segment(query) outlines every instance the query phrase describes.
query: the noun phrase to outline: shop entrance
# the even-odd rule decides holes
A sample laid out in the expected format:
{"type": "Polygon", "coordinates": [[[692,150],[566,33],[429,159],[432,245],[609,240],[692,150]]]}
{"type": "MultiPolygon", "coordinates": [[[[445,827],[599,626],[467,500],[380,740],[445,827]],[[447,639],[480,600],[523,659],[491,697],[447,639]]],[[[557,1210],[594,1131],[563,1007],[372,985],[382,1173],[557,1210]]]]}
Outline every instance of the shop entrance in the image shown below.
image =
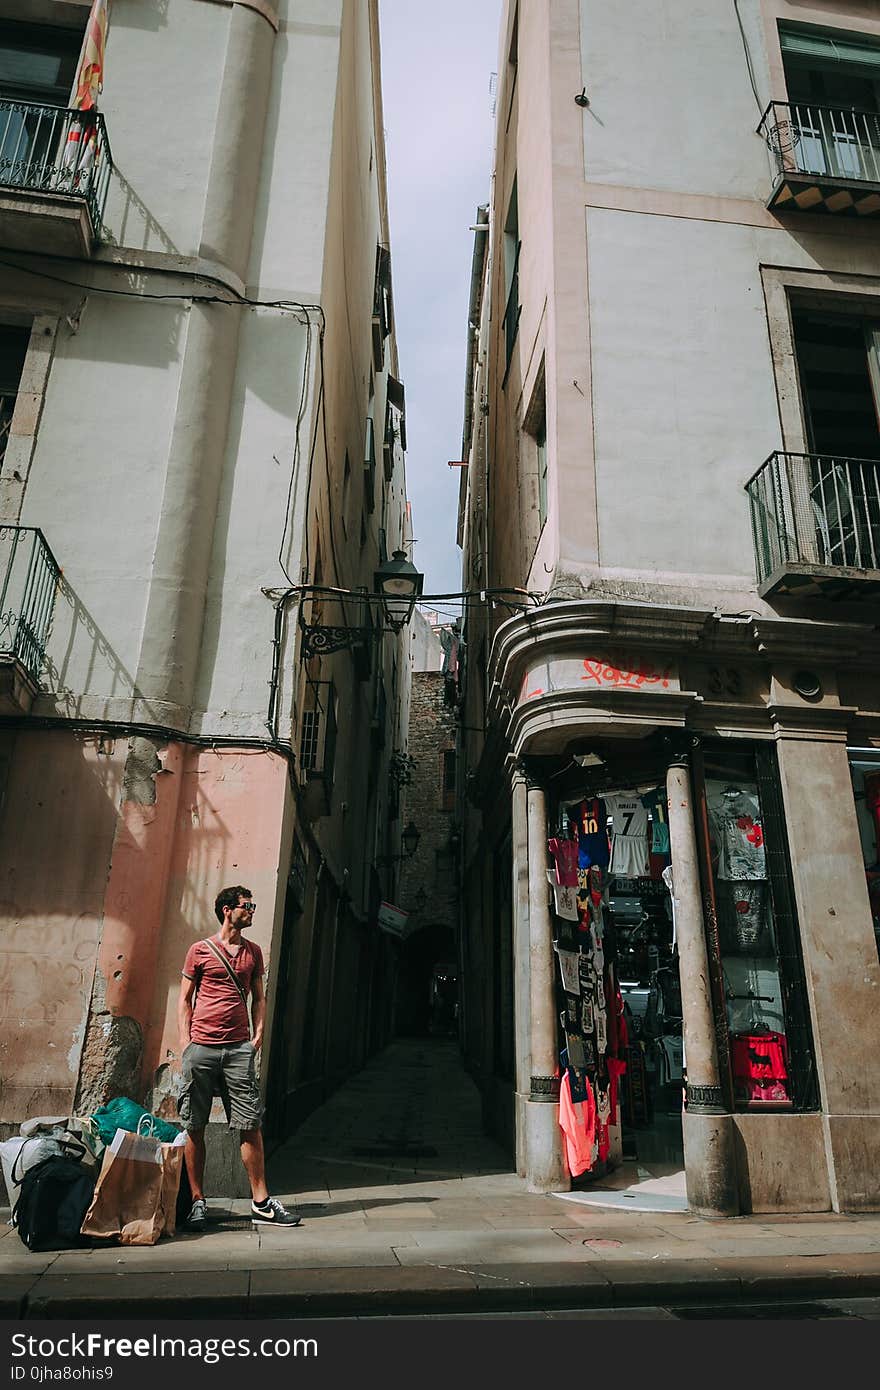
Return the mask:
{"type": "MultiPolygon", "coordinates": [[[[550,853],[561,1073],[579,1119],[591,1105],[597,1110],[591,1145],[576,1135],[568,1151],[573,1200],[637,1210],[672,1210],[686,1207],[681,1119],[684,1082],[682,1007],[672,901],[670,852],[666,798],[668,752],[658,739],[596,743],[587,753],[576,752],[547,779],[555,794],[551,804],[550,853]],[[557,880],[568,877],[568,890],[557,880]]],[[[559,1116],[563,1117],[569,1098],[564,1097],[559,1116]]]]}

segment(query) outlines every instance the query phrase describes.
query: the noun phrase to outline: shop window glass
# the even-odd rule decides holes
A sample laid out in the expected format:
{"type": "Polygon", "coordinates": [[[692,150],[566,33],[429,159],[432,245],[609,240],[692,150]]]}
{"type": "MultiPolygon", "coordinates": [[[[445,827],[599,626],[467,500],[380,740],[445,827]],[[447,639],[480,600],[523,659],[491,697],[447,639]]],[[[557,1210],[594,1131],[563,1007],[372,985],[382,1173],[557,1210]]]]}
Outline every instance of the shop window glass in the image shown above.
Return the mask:
{"type": "Polygon", "coordinates": [[[876,944],[880,957],[880,751],[852,749],[849,754],[854,796],[876,944]]]}
{"type": "Polygon", "coordinates": [[[785,833],[785,821],[773,748],[707,750],[702,761],[704,847],[709,934],[716,965],[716,989],[722,996],[727,1035],[719,1040],[721,1054],[727,1058],[734,1107],[743,1110],[804,1110],[816,1107],[815,1069],[785,833]]]}

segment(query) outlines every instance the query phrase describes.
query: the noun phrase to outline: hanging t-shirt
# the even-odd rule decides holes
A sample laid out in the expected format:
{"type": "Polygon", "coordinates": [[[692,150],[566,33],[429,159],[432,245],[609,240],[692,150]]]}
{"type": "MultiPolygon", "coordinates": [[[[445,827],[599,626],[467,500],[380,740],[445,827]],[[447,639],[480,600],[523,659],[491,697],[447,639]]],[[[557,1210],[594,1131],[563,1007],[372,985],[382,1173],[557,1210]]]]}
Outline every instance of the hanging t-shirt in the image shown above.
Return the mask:
{"type": "Polygon", "coordinates": [[[652,854],[663,855],[670,855],[670,842],[667,811],[667,798],[665,790],[656,787],[641,798],[643,806],[651,812],[651,840],[650,849],[652,854]]]}
{"type": "Polygon", "coordinates": [[[581,869],[587,869],[593,866],[604,868],[608,866],[610,857],[610,850],[607,832],[607,814],[606,805],[602,798],[592,797],[581,801],[575,806],[569,808],[569,817],[576,833],[578,845],[578,864],[581,869]]]}
{"type": "Polygon", "coordinates": [[[749,1081],[785,1081],[788,1077],[787,1050],[787,1040],[784,1034],[773,1031],[733,1035],[731,1039],[732,1065],[734,1078],[749,1081]]]}
{"type": "Polygon", "coordinates": [[[558,1122],[563,1134],[566,1163],[573,1178],[592,1167],[596,1116],[596,1108],[591,1088],[585,1076],[578,1079],[585,1090],[586,1099],[579,1102],[573,1101],[569,1068],[565,1067],[561,1077],[558,1122]]]}
{"type": "Polygon", "coordinates": [[[576,889],[570,886],[563,886],[553,882],[552,886],[554,897],[554,909],[557,916],[569,921],[576,921],[578,917],[578,907],[576,889]]]}
{"type": "Polygon", "coordinates": [[[551,838],[548,843],[549,851],[554,860],[556,884],[567,887],[577,887],[578,853],[579,847],[576,839],[551,838]]]}
{"type": "Polygon", "coordinates": [[[710,791],[707,798],[710,827],[718,854],[716,874],[719,879],[758,880],[766,877],[766,864],[760,807],[756,797],[735,787],[730,787],[718,792],[710,791]]]}
{"type": "Polygon", "coordinates": [[[613,875],[628,877],[642,877],[648,874],[648,845],[647,841],[648,811],[636,794],[620,793],[606,796],[606,804],[612,819],[612,849],[610,871],[613,875]]]}

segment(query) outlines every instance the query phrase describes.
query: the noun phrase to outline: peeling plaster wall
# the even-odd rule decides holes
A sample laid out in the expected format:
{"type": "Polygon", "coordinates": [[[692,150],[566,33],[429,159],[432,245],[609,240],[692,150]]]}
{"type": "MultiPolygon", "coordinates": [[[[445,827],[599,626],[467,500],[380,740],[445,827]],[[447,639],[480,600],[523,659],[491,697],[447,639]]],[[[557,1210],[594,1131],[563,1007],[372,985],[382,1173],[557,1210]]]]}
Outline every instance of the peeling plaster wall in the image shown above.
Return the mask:
{"type": "MultiPolygon", "coordinates": [[[[258,905],[251,936],[262,948],[266,962],[271,1024],[271,959],[281,926],[292,829],[291,796],[286,763],[282,758],[262,752],[183,748],[180,755],[175,817],[168,822],[167,890],[160,924],[143,918],[135,911],[129,916],[128,929],[149,933],[150,948],[129,961],[129,977],[142,966],[153,970],[155,982],[145,1023],[145,1044],[142,1083],[146,1094],[155,1083],[154,1104],[175,1119],[179,1053],[176,1011],[181,969],[188,946],[218,929],[212,906],[218,890],[228,884],[241,883],[250,888],[258,905]]],[[[121,927],[105,933],[105,958],[111,958],[124,933],[121,927]]],[[[265,1075],[269,1046],[262,1055],[262,1068],[265,1075]]],[[[158,789],[161,803],[165,782],[158,789]]]]}
{"type": "Polygon", "coordinates": [[[0,917],[4,924],[0,948],[3,1005],[0,1026],[0,1122],[17,1121],[32,1115],[65,1112],[73,1102],[90,998],[126,750],[126,744],[83,739],[65,732],[19,734],[9,767],[8,791],[0,816],[0,917]]]}
{"type": "Polygon", "coordinates": [[[0,1123],[17,1123],[29,1115],[89,1110],[115,1094],[147,1100],[157,1071],[157,1104],[168,1093],[167,1113],[176,1118],[177,1031],[176,1006],[181,967],[188,945],[216,929],[212,905],[218,889],[228,883],[243,882],[254,892],[260,907],[253,933],[268,961],[281,920],[292,822],[287,766],[282,758],[259,752],[212,751],[139,739],[97,742],[54,731],[19,735],[10,759],[7,795],[0,813],[0,913],[5,922],[0,960],[4,1004],[0,1033],[0,1123]]]}

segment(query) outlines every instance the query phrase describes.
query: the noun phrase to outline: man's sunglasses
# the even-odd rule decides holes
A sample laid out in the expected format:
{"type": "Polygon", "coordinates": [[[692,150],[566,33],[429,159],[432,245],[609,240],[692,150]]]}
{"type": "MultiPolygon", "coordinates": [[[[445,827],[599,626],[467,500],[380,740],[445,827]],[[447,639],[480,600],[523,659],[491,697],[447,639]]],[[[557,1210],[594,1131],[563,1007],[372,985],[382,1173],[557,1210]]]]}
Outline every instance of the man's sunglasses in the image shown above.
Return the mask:
{"type": "Polygon", "coordinates": [[[252,901],[239,902],[238,907],[251,913],[252,913],[256,910],[257,904],[252,901]]]}

